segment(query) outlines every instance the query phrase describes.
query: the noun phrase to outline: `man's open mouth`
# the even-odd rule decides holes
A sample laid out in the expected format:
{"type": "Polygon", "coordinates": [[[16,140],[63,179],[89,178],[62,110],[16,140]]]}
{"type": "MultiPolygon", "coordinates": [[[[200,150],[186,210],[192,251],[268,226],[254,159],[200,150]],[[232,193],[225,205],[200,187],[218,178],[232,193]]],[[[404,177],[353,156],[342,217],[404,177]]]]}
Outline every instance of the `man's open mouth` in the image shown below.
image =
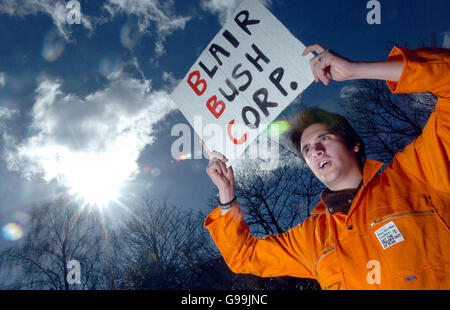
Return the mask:
{"type": "Polygon", "coordinates": [[[330,166],[330,162],[329,160],[325,160],[325,161],[320,162],[318,168],[320,169],[318,170],[323,170],[330,166]]]}

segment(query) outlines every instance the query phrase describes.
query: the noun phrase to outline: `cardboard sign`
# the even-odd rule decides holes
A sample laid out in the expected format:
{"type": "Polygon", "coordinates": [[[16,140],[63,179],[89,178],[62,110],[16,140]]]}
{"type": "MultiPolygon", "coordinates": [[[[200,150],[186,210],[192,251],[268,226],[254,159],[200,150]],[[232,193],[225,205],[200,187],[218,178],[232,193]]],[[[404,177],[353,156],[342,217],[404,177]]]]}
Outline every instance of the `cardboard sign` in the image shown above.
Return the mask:
{"type": "Polygon", "coordinates": [[[309,61],[313,56],[310,54],[305,57],[301,56],[305,46],[299,41],[258,1],[247,0],[243,2],[203,52],[171,96],[198,135],[204,140],[209,149],[218,151],[225,155],[230,162],[238,158],[255,138],[314,80],[309,61]]]}

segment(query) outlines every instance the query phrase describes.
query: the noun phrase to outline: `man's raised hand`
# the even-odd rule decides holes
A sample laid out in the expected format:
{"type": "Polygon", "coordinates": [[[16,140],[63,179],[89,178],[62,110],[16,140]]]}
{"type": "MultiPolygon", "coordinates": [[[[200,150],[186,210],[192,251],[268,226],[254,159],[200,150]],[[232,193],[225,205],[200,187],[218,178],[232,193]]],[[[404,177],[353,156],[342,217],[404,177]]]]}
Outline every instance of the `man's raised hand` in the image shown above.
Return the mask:
{"type": "Polygon", "coordinates": [[[230,165],[227,169],[226,164],[228,160],[224,155],[216,151],[210,151],[202,139],[200,142],[204,148],[209,159],[209,162],[206,168],[206,172],[219,191],[219,197],[221,202],[225,203],[232,200],[235,195],[234,174],[233,169],[230,165]]]}
{"type": "Polygon", "coordinates": [[[324,49],[320,44],[314,44],[305,48],[302,54],[304,56],[313,51],[317,53],[315,57],[310,60],[310,66],[316,82],[321,81],[327,86],[331,80],[339,81],[343,81],[348,80],[353,78],[354,62],[347,59],[333,52],[333,51],[324,49]]]}

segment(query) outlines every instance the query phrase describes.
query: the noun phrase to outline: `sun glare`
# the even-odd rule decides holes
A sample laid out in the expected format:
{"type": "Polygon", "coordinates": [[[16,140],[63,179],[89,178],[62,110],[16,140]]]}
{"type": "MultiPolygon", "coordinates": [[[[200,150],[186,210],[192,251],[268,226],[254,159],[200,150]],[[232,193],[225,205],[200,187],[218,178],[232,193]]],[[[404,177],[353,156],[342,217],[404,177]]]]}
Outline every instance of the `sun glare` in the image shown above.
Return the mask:
{"type": "Polygon", "coordinates": [[[116,167],[121,165],[120,161],[104,154],[78,154],[70,159],[66,164],[64,176],[65,182],[70,189],[70,194],[81,198],[85,203],[102,207],[106,205],[111,201],[117,199],[119,194],[119,189],[126,176],[116,167]]]}

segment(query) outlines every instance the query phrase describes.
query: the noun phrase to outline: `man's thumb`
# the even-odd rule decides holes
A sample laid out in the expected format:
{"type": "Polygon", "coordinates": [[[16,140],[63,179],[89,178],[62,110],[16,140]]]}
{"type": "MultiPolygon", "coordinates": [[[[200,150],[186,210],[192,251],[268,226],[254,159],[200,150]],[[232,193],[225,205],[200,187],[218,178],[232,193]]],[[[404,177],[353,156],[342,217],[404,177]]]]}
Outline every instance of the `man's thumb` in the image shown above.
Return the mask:
{"type": "Polygon", "coordinates": [[[232,166],[231,166],[227,168],[227,177],[235,178],[234,177],[234,172],[232,166]]]}

